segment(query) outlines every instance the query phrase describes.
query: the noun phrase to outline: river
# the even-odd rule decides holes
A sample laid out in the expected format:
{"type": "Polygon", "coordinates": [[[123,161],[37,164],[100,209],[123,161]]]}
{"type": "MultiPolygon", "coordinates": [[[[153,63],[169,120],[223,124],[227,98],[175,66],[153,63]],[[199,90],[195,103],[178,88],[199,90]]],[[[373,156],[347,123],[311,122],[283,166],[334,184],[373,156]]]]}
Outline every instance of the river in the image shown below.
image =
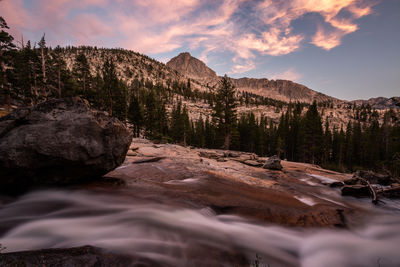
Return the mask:
{"type": "Polygon", "coordinates": [[[87,245],[91,245],[122,253],[142,256],[158,262],[174,266],[193,266],[200,261],[204,266],[217,264],[231,266],[230,258],[244,256],[253,267],[258,260],[260,266],[305,266],[309,267],[366,266],[400,266],[400,214],[396,207],[399,203],[393,201],[390,209],[378,211],[382,214],[371,219],[365,224],[344,229],[328,229],[320,228],[306,229],[282,227],[271,224],[261,224],[239,216],[229,215],[217,215],[210,208],[193,209],[143,201],[130,197],[77,190],[72,191],[48,190],[46,191],[34,191],[2,204],[0,208],[0,243],[5,248],[4,252],[31,250],[46,248],[66,248],[87,245]]]}

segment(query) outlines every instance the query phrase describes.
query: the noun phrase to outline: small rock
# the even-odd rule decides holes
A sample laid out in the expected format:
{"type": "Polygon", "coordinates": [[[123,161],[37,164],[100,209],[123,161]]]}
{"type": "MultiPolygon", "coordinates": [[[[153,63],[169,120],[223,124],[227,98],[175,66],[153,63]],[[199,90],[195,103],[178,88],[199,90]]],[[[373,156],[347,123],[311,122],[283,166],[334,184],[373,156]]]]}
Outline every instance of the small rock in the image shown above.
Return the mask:
{"type": "Polygon", "coordinates": [[[277,170],[282,170],[283,167],[282,166],[280,162],[282,162],[281,161],[278,156],[273,156],[268,158],[263,166],[264,169],[277,170]]]}
{"type": "Polygon", "coordinates": [[[228,161],[224,158],[217,158],[217,160],[216,158],[217,162],[224,162],[228,161]]]}

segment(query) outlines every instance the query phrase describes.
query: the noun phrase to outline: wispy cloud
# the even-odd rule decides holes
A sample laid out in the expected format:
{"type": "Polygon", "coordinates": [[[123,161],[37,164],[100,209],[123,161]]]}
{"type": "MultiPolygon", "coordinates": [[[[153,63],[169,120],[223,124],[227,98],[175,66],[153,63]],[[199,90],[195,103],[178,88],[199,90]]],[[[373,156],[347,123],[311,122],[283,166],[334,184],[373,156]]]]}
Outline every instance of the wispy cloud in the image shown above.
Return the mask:
{"type": "Polygon", "coordinates": [[[26,0],[0,0],[0,9],[12,28],[12,33],[23,33],[32,32],[40,34],[46,31],[50,44],[92,44],[97,43],[102,46],[117,46],[135,50],[144,53],[164,53],[178,48],[187,47],[201,51],[201,58],[206,61],[209,54],[215,52],[226,52],[232,55],[232,73],[246,72],[256,67],[254,59],[259,55],[280,56],[292,53],[303,47],[308,39],[312,44],[325,50],[329,50],[340,45],[344,36],[358,30],[357,19],[370,14],[376,1],[368,0],[326,0],[322,1],[308,0],[265,0],[261,1],[247,0],[157,0],[151,1],[139,0],[39,0],[34,2],[26,0]],[[320,19],[314,19],[318,30],[310,36],[295,30],[295,22],[308,13],[319,14],[320,19]]]}

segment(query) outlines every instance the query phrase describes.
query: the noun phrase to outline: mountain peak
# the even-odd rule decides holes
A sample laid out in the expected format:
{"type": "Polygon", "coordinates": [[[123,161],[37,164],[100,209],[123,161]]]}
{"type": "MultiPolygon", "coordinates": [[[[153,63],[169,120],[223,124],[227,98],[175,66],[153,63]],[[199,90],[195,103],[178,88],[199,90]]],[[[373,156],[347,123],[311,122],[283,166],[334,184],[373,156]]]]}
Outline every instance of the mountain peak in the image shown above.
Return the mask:
{"type": "Polygon", "coordinates": [[[205,83],[217,79],[216,72],[211,69],[202,61],[194,57],[188,52],[183,52],[178,55],[170,60],[166,65],[172,69],[173,69],[182,74],[188,78],[200,81],[205,83]]]}

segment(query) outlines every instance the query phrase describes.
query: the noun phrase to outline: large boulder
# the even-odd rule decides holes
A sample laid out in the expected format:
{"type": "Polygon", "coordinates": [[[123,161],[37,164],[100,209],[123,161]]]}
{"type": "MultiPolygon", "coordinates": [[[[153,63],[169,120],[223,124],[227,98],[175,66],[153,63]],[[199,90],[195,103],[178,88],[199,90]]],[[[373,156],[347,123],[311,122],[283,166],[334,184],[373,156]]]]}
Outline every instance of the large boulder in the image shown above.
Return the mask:
{"type": "Polygon", "coordinates": [[[7,190],[7,188],[21,189],[33,186],[62,185],[78,183],[99,178],[123,163],[132,138],[130,131],[118,120],[109,116],[104,112],[93,110],[85,100],[77,97],[55,100],[50,100],[29,108],[21,108],[4,117],[0,118],[0,188],[7,190]]]}
{"type": "Polygon", "coordinates": [[[279,157],[275,155],[275,156],[270,157],[268,158],[263,166],[264,169],[277,170],[282,170],[283,166],[282,168],[281,161],[279,157]]]}

